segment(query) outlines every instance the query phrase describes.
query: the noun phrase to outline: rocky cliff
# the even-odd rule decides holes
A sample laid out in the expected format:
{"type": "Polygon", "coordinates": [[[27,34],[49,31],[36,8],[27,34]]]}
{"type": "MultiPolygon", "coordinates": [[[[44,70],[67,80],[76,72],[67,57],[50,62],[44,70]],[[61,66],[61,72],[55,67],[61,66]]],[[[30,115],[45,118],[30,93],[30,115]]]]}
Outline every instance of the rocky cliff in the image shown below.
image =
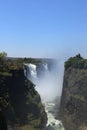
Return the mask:
{"type": "MultiPolygon", "coordinates": [[[[24,70],[22,69],[14,69],[10,70],[10,73],[4,73],[6,72],[0,73],[0,110],[1,108],[0,117],[2,117],[2,112],[4,116],[3,116],[5,120],[3,122],[3,126],[7,124],[6,123],[7,121],[8,130],[30,130],[38,130],[44,127],[46,123],[47,118],[46,115],[44,108],[41,102],[40,96],[39,95],[35,89],[35,86],[31,81],[27,80],[25,76],[24,75],[24,70]]],[[[3,120],[1,119],[0,119],[1,121],[3,120]]],[[[1,125],[1,122],[0,124],[1,125]]],[[[1,128],[2,126],[0,127],[1,128]]],[[[1,130],[3,129],[0,129],[1,130]]]]}
{"type": "Polygon", "coordinates": [[[76,57],[72,57],[67,61],[65,63],[65,68],[64,77],[63,88],[61,100],[59,115],[61,120],[62,120],[64,126],[66,130],[87,130],[87,60],[82,58],[79,53],[79,55],[75,56],[76,57]]]}

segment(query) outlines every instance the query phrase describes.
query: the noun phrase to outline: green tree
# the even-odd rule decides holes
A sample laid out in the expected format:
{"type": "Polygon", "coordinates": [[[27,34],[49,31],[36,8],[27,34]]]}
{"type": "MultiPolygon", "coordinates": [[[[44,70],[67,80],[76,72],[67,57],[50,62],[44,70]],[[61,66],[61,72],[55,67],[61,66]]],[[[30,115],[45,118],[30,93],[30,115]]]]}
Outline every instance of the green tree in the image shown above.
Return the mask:
{"type": "Polygon", "coordinates": [[[0,52],[0,58],[3,58],[7,56],[7,53],[5,52],[0,52]]]}
{"type": "Polygon", "coordinates": [[[7,69],[6,61],[4,59],[7,55],[7,53],[5,52],[0,52],[0,71],[2,72],[6,70],[4,69],[7,69]]]}

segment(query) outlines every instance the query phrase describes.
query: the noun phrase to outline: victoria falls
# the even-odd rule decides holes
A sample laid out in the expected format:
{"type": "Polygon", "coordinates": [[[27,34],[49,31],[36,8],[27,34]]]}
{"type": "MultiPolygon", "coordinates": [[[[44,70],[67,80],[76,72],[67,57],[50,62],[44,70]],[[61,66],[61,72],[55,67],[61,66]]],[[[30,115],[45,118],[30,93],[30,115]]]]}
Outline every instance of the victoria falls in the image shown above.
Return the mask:
{"type": "Polygon", "coordinates": [[[55,130],[86,130],[87,126],[87,99],[86,101],[87,93],[87,79],[87,59],[85,59],[79,54],[73,57],[70,57],[67,61],[52,59],[40,58],[36,59],[32,58],[16,58],[8,57],[7,58],[6,53],[1,53],[0,60],[0,115],[0,130],[55,130]]]}
{"type": "Polygon", "coordinates": [[[87,0],[0,0],[0,130],[87,130],[87,0]]]}

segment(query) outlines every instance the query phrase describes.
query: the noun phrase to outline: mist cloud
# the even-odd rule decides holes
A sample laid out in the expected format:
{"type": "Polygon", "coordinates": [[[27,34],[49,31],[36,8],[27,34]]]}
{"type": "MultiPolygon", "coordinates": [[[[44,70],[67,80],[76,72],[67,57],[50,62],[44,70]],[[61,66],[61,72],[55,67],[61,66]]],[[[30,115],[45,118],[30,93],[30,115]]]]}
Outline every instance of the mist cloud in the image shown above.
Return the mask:
{"type": "Polygon", "coordinates": [[[57,61],[55,64],[55,66],[51,71],[47,71],[45,75],[39,79],[38,83],[37,81],[36,89],[39,93],[41,97],[43,102],[49,101],[53,101],[57,96],[61,96],[62,90],[63,79],[64,69],[64,63],[61,59],[61,61],[57,61]]]}

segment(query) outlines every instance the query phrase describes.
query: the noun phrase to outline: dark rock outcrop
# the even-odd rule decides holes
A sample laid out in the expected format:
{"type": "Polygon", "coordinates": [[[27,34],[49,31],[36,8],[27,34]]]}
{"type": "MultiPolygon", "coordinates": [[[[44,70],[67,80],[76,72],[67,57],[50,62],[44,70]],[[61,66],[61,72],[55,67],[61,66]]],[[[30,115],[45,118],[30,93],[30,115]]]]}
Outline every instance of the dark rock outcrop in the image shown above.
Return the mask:
{"type": "Polygon", "coordinates": [[[7,124],[6,119],[3,112],[0,110],[0,130],[7,130],[7,124]]]}
{"type": "Polygon", "coordinates": [[[39,95],[35,89],[35,85],[24,76],[24,70],[22,69],[15,69],[10,71],[10,75],[0,75],[0,107],[5,116],[7,122],[8,128],[10,130],[10,129],[12,130],[16,129],[17,130],[24,129],[29,130],[27,129],[35,130],[43,128],[46,124],[47,119],[46,114],[39,95]]]}
{"type": "Polygon", "coordinates": [[[69,59],[65,64],[64,80],[63,85],[63,90],[61,100],[59,115],[60,119],[61,119],[66,130],[86,130],[87,128],[87,68],[85,67],[87,62],[87,60],[81,58],[77,56],[76,57],[69,59]],[[67,62],[67,66],[66,68],[66,64],[67,62]]]}

